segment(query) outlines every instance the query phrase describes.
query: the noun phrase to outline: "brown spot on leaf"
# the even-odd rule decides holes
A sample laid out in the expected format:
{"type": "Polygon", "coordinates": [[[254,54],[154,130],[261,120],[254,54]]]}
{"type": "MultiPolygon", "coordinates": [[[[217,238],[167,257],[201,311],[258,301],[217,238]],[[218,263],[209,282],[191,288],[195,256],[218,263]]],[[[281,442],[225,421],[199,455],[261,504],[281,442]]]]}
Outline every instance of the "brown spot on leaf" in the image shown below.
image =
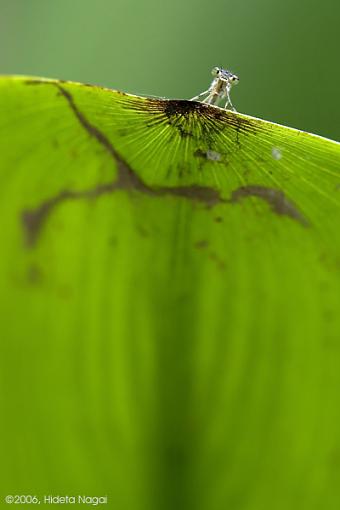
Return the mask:
{"type": "Polygon", "coordinates": [[[149,237],[149,232],[145,227],[145,226],[141,224],[137,224],[136,227],[136,228],[138,232],[141,236],[141,237],[145,238],[149,237]]]}
{"type": "Polygon", "coordinates": [[[225,268],[226,266],[224,261],[214,252],[210,252],[209,254],[209,258],[214,262],[215,262],[218,269],[221,270],[225,270],[225,268]]]}
{"type": "Polygon", "coordinates": [[[177,117],[188,118],[195,116],[196,118],[200,116],[204,119],[217,121],[217,124],[209,123],[209,131],[218,131],[228,126],[233,127],[237,133],[237,139],[239,133],[247,133],[251,132],[256,134],[257,130],[257,124],[251,119],[244,117],[237,113],[204,103],[196,101],[180,100],[160,100],[149,100],[153,102],[152,109],[164,112],[167,117],[172,120],[177,117]]]}
{"type": "Polygon", "coordinates": [[[207,240],[199,240],[201,241],[197,241],[194,246],[198,249],[202,249],[207,248],[209,244],[207,240]]]}
{"type": "Polygon", "coordinates": [[[28,268],[27,273],[27,278],[30,284],[35,285],[37,285],[41,283],[43,279],[43,276],[41,270],[39,266],[35,264],[31,264],[28,268]]]}
{"type": "Polygon", "coordinates": [[[194,112],[202,114],[206,105],[202,103],[193,101],[183,100],[160,100],[159,106],[162,109],[166,116],[170,117],[181,115],[186,116],[194,112]]]}
{"type": "MultiPolygon", "coordinates": [[[[213,261],[216,265],[219,270],[224,270],[225,268],[225,262],[213,251],[209,251],[207,255],[208,255],[209,259],[213,261]]],[[[208,241],[204,239],[195,242],[194,247],[197,249],[201,250],[205,250],[210,247],[209,246],[209,241],[208,241]]]]}

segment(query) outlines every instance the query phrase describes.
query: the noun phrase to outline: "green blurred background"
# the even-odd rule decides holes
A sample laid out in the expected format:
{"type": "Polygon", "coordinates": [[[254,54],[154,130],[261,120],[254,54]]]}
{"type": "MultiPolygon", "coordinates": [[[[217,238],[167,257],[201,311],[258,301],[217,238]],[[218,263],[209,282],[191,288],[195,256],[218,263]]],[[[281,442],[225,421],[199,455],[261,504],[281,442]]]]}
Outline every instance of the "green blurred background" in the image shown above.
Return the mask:
{"type": "Polygon", "coordinates": [[[240,84],[233,92],[233,100],[239,111],[340,140],[339,51],[340,2],[336,0],[210,0],[206,1],[188,0],[57,0],[0,0],[1,23],[0,28],[0,74],[28,74],[94,83],[130,92],[175,98],[189,98],[206,89],[210,82],[210,70],[215,64],[229,68],[240,76],[240,84]]]}

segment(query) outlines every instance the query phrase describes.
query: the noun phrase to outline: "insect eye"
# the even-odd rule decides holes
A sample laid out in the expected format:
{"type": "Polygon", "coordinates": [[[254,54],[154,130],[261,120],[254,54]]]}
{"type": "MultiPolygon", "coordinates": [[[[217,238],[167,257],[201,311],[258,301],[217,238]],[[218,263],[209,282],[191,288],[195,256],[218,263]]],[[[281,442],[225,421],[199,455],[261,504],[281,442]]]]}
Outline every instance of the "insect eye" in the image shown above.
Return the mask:
{"type": "Polygon", "coordinates": [[[218,67],[214,67],[212,70],[212,74],[213,76],[217,76],[220,72],[220,69],[218,67]]]}

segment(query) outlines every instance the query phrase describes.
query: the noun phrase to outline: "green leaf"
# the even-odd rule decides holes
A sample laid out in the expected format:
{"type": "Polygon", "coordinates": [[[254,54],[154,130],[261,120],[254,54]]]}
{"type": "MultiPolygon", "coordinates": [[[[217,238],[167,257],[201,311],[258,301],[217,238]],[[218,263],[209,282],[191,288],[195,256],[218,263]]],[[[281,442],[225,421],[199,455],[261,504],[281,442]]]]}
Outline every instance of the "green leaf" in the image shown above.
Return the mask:
{"type": "Polygon", "coordinates": [[[340,409],[339,402],[340,380],[340,145],[330,140],[197,102],[143,98],[91,86],[27,78],[0,79],[0,186],[1,250],[0,254],[1,356],[1,482],[4,494],[108,496],[108,508],[135,510],[200,509],[267,510],[338,509],[340,504],[340,409]]]}

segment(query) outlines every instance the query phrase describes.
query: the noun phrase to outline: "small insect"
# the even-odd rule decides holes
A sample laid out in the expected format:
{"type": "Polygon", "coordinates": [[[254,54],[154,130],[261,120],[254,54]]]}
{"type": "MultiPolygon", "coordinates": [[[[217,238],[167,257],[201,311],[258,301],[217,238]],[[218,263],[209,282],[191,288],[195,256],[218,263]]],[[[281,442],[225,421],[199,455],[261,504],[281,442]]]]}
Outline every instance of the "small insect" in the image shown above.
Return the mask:
{"type": "Polygon", "coordinates": [[[206,96],[206,97],[202,102],[210,104],[216,104],[222,99],[227,98],[225,108],[233,111],[237,111],[232,104],[230,97],[230,92],[233,85],[237,84],[239,80],[238,76],[237,76],[230,71],[219,67],[214,67],[212,70],[212,74],[214,78],[208,90],[207,90],[192,98],[191,100],[200,100],[201,97],[206,96]]]}

